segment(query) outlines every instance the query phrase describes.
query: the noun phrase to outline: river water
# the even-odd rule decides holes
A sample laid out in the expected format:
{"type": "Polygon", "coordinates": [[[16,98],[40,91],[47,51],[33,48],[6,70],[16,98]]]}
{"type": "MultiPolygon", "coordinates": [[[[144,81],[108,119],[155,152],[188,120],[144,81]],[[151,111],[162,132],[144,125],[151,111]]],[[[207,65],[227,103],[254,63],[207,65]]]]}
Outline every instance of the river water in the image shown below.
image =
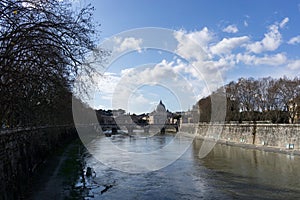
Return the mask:
{"type": "MultiPolygon", "coordinates": [[[[195,139],[191,142],[191,138],[182,136],[180,138],[180,142],[174,143],[173,147],[164,152],[158,150],[175,141],[174,135],[155,135],[149,138],[115,137],[100,137],[93,141],[88,148],[93,155],[86,151],[84,158],[85,167],[91,169],[92,175],[85,180],[88,191],[85,195],[85,199],[189,199],[300,199],[300,157],[237,147],[217,144],[205,158],[200,159],[198,155],[202,142],[203,141],[195,139]],[[143,159],[136,160],[122,152],[134,152],[134,155],[143,155],[143,159]],[[176,144],[180,152],[184,149],[183,156],[176,156],[171,153],[176,151],[176,144]],[[108,147],[107,144],[112,144],[118,147],[121,151],[117,152],[108,147]],[[149,155],[155,150],[161,156],[153,158],[149,155]],[[191,143],[186,149],[179,147],[191,143]],[[141,172],[142,168],[148,169],[141,172]],[[107,156],[98,156],[103,154],[107,156]],[[135,164],[131,162],[140,162],[135,164]]],[[[76,186],[80,185],[81,179],[76,186]]]]}

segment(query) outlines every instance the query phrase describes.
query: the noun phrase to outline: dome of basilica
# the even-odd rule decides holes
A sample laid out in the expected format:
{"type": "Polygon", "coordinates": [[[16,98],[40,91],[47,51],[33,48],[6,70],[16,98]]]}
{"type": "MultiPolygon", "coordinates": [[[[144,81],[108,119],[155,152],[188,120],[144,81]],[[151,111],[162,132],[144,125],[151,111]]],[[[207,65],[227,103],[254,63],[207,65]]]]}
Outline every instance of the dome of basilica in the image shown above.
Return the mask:
{"type": "Polygon", "coordinates": [[[157,105],[156,112],[166,112],[166,110],[165,106],[160,99],[160,103],[157,105]]]}

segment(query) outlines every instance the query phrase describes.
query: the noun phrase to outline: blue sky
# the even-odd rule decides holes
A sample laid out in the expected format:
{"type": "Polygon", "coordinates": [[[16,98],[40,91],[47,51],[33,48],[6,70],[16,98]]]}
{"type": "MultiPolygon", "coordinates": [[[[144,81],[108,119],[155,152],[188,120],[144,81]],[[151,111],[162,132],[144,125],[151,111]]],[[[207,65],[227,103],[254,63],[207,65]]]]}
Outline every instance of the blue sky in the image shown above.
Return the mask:
{"type": "Polygon", "coordinates": [[[138,113],[151,112],[161,98],[171,111],[187,110],[200,98],[205,96],[218,87],[231,81],[235,81],[241,77],[252,77],[257,78],[270,76],[277,78],[285,75],[291,77],[300,75],[300,1],[254,0],[218,1],[214,0],[182,1],[148,1],[76,0],[75,2],[79,7],[91,3],[95,8],[95,20],[101,24],[100,31],[99,47],[104,48],[117,52],[104,68],[99,68],[103,76],[94,76],[97,84],[89,103],[96,108],[112,109],[120,107],[128,111],[138,113]],[[144,27],[157,27],[151,29],[144,27]],[[152,46],[156,48],[148,49],[152,46]]]}

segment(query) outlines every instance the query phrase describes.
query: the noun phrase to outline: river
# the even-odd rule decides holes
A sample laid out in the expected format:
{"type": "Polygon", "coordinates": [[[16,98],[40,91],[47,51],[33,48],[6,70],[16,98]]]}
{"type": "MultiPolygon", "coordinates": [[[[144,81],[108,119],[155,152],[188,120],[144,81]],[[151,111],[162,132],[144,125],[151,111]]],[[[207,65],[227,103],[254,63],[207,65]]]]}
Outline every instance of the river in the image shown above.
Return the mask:
{"type": "MultiPolygon", "coordinates": [[[[197,199],[300,199],[300,157],[294,156],[238,147],[217,144],[209,154],[204,158],[200,159],[198,155],[202,141],[194,139],[188,147],[184,150],[183,155],[176,159],[172,153],[172,148],[165,152],[160,152],[158,163],[164,163],[161,165],[153,165],[154,160],[148,153],[162,148],[174,141],[174,135],[156,135],[148,138],[114,137],[109,138],[105,137],[100,137],[93,141],[88,148],[94,155],[93,157],[89,152],[85,152],[84,156],[85,168],[90,168],[92,173],[90,177],[85,177],[85,187],[89,190],[85,194],[85,199],[197,199]],[[142,153],[144,160],[139,160],[142,164],[133,165],[131,158],[121,153],[117,153],[111,148],[106,148],[108,143],[117,146],[123,152],[133,151],[138,155],[142,153]],[[145,171],[139,171],[146,166],[152,166],[145,171]],[[104,157],[99,155],[107,155],[104,157]]],[[[188,137],[180,137],[180,143],[174,143],[175,145],[188,144],[192,139],[188,137]]],[[[78,177],[77,187],[82,186],[82,179],[78,177]]]]}

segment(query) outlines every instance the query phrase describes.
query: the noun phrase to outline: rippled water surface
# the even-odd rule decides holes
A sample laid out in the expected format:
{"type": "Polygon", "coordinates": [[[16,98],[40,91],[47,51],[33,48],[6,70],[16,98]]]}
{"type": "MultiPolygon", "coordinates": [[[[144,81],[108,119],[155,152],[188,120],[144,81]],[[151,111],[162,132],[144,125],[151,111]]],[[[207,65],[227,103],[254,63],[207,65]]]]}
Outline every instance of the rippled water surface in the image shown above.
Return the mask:
{"type": "Polygon", "coordinates": [[[300,161],[299,157],[280,154],[217,144],[211,152],[203,159],[199,159],[198,154],[202,141],[198,140],[194,140],[188,148],[184,149],[185,145],[191,142],[191,138],[185,137],[175,138],[171,135],[159,135],[147,139],[143,138],[119,137],[120,136],[110,138],[100,137],[91,143],[89,147],[96,156],[92,156],[87,152],[85,158],[86,168],[91,168],[94,176],[87,179],[89,191],[89,195],[85,199],[300,199],[300,161]],[[128,158],[128,152],[132,152],[135,155],[143,155],[136,160],[130,156],[128,158]],[[154,152],[157,154],[162,153],[154,161],[150,154],[154,152]],[[145,172],[133,173],[136,170],[149,166],[145,172]],[[183,155],[173,162],[172,159],[179,155],[181,150],[185,150],[183,155]],[[119,149],[117,156],[116,151],[107,144],[113,145],[119,149]],[[159,169],[160,163],[169,164],[165,167],[159,169]],[[123,171],[130,166],[129,173],[123,171]],[[166,151],[159,151],[169,145],[166,151]],[[100,158],[102,162],[99,162],[96,158],[100,158]],[[106,155],[98,157],[97,155],[104,154],[106,155]],[[141,163],[133,164],[132,161],[141,163]]]}

